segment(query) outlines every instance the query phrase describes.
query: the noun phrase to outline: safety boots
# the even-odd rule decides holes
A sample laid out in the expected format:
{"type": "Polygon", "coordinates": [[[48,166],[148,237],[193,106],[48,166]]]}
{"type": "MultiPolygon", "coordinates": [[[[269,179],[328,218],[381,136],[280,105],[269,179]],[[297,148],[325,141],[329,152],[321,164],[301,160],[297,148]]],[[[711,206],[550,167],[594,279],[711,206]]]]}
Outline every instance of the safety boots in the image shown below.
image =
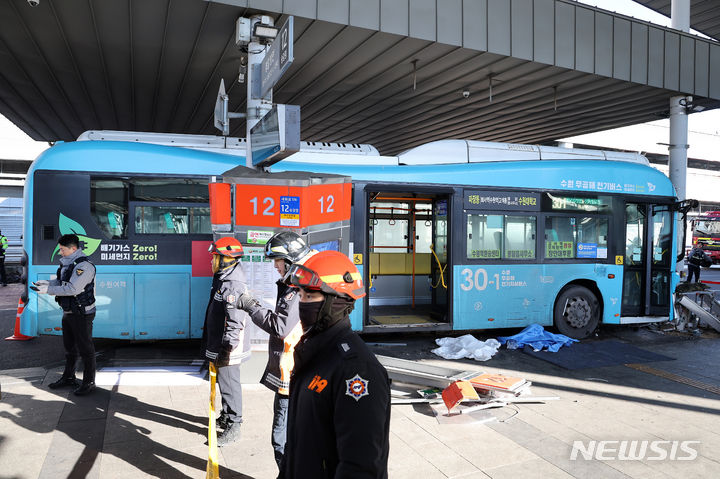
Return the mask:
{"type": "Polygon", "coordinates": [[[240,423],[228,422],[223,432],[217,435],[217,446],[222,447],[235,442],[239,440],[241,435],[240,429],[241,425],[240,423]]]}
{"type": "Polygon", "coordinates": [[[217,417],[216,422],[216,427],[219,428],[224,429],[227,427],[229,419],[229,415],[223,411],[221,411],[220,415],[217,417]]]}
{"type": "Polygon", "coordinates": [[[51,389],[56,389],[64,387],[69,387],[78,388],[80,382],[76,379],[74,375],[72,376],[63,376],[55,382],[49,384],[48,387],[51,389]]]}
{"type": "Polygon", "coordinates": [[[77,396],[81,396],[89,394],[95,390],[96,386],[94,382],[86,382],[82,381],[84,382],[76,389],[75,389],[73,393],[77,396]]]}

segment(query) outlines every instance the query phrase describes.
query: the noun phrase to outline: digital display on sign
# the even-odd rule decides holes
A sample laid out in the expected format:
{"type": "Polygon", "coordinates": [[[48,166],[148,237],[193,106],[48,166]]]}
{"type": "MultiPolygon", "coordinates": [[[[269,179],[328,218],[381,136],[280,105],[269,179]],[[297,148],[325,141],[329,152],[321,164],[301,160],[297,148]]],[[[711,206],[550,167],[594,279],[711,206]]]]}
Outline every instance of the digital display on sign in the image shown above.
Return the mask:
{"type": "Polygon", "coordinates": [[[464,209],[511,210],[540,211],[540,195],[535,193],[524,193],[493,191],[464,190],[464,209]]]}
{"type": "Polygon", "coordinates": [[[599,197],[586,197],[564,196],[558,196],[547,193],[545,207],[547,208],[548,204],[547,200],[549,200],[549,206],[551,210],[577,211],[594,212],[608,212],[611,207],[611,198],[603,196],[599,197]]]}
{"type": "Polygon", "coordinates": [[[285,105],[277,104],[255,125],[251,128],[250,135],[252,162],[253,166],[269,166],[300,150],[300,107],[296,105],[285,105]]]}

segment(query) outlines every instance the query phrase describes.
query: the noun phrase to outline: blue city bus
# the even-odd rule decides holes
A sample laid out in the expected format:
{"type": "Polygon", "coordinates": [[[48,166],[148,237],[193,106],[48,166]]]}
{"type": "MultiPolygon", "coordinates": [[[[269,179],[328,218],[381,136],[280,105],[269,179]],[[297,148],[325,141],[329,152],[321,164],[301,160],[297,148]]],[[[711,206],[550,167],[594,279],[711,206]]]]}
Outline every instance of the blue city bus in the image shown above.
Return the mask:
{"type": "Polygon", "coordinates": [[[53,296],[28,293],[26,283],[55,276],[58,266],[57,240],[62,234],[75,233],[80,237],[84,251],[98,268],[95,283],[97,310],[93,332],[94,337],[126,339],[168,339],[201,337],[211,278],[209,247],[212,237],[207,186],[211,179],[245,160],[233,156],[170,146],[122,141],[78,141],[70,143],[59,143],[42,153],[34,162],[28,172],[24,191],[24,273],[26,306],[21,317],[21,332],[26,335],[61,334],[61,314],[53,296]]]}
{"type": "MultiPolygon", "coordinates": [[[[623,153],[445,139],[424,145],[394,157],[384,157],[365,145],[308,144],[298,153],[272,166],[272,172],[310,171],[350,176],[354,182],[348,252],[363,275],[369,294],[358,303],[350,318],[354,329],[366,333],[481,330],[496,328],[520,328],[532,323],[556,327],[560,332],[576,338],[588,337],[600,324],[635,324],[673,320],[672,293],[679,279],[674,270],[678,249],[674,226],[679,208],[671,181],[639,155],[623,153]]],[[[26,280],[48,279],[57,270],[56,241],[60,233],[78,233],[97,268],[98,311],[93,332],[96,337],[136,339],[194,338],[200,336],[210,276],[206,244],[212,239],[207,196],[207,182],[246,160],[242,154],[231,154],[226,145],[211,152],[178,146],[107,140],[74,142],[55,146],[38,157],[28,174],[25,195],[25,228],[26,280]]],[[[32,293],[20,323],[23,335],[59,334],[60,318],[52,298],[32,293]]]]}
{"type": "Polygon", "coordinates": [[[450,331],[524,327],[532,323],[554,327],[573,338],[586,338],[601,324],[636,324],[673,320],[672,295],[679,278],[674,269],[678,252],[675,228],[679,207],[672,184],[664,174],[650,166],[646,158],[636,154],[446,139],[424,145],[389,159],[352,157],[299,153],[271,167],[273,171],[319,171],[353,177],[353,209],[351,223],[351,252],[370,291],[352,315],[353,328],[366,333],[417,330],[450,331]]]}

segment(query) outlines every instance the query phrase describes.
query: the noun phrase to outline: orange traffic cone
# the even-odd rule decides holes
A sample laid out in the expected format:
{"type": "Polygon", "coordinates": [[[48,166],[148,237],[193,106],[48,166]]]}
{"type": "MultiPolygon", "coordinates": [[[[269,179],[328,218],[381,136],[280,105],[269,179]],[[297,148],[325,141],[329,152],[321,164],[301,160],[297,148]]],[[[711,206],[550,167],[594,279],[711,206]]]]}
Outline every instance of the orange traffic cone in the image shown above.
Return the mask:
{"type": "Polygon", "coordinates": [[[7,340],[29,340],[35,337],[24,335],[20,333],[20,318],[23,312],[25,305],[21,298],[19,298],[13,335],[5,338],[7,340]]]}

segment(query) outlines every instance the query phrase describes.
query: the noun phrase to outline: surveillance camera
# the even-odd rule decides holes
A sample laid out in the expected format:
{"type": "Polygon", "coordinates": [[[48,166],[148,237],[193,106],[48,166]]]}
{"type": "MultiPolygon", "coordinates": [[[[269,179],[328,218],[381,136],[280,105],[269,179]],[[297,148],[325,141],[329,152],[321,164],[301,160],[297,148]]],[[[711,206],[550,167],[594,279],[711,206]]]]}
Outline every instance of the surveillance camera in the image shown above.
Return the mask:
{"type": "Polygon", "coordinates": [[[40,1],[41,0],[27,0],[28,4],[32,7],[35,7],[39,5],[40,1]]]}
{"type": "Polygon", "coordinates": [[[462,93],[463,97],[465,98],[469,98],[470,94],[470,91],[468,90],[464,90],[462,93]]]}

